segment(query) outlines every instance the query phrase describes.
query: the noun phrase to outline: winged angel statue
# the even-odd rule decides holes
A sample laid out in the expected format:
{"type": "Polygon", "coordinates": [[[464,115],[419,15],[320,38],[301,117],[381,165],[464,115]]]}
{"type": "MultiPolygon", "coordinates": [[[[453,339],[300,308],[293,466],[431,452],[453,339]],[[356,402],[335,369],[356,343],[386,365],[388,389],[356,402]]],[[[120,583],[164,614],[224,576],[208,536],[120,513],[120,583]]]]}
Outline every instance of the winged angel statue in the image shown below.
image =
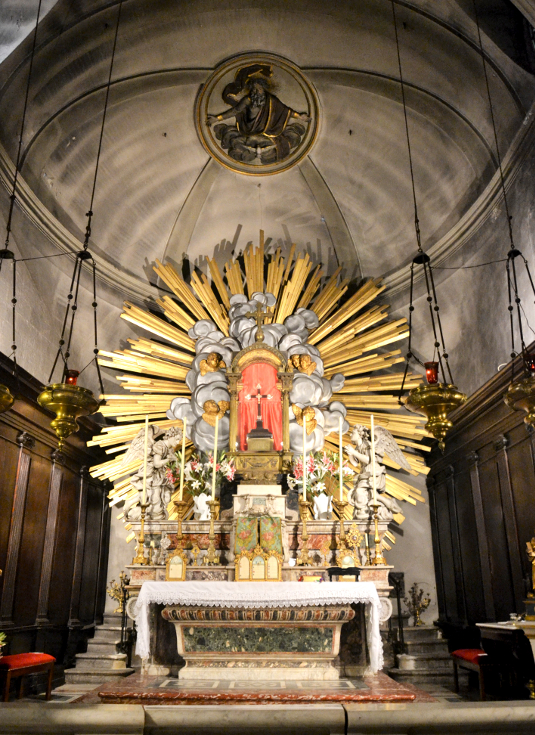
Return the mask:
{"type": "Polygon", "coordinates": [[[383,462],[385,453],[395,462],[405,469],[410,471],[410,466],[391,433],[383,427],[375,426],[374,436],[375,461],[373,465],[370,432],[364,425],[356,425],[351,435],[351,440],[354,446],[345,447],[350,462],[353,466],[361,468],[353,488],[349,493],[348,500],[354,507],[354,518],[358,520],[367,520],[370,516],[370,507],[373,497],[373,468],[375,464],[375,471],[377,498],[379,504],[378,515],[380,520],[391,521],[394,514],[403,512],[396,500],[385,493],[386,481],[386,471],[383,462]]]}
{"type": "MultiPolygon", "coordinates": [[[[146,520],[164,520],[166,516],[166,509],[171,497],[173,485],[167,477],[166,466],[171,454],[182,439],[182,430],[177,427],[172,427],[165,431],[156,425],[151,423],[148,430],[148,438],[146,484],[146,498],[148,505],[146,516],[146,520]]],[[[144,470],[144,456],[145,428],[143,427],[132,441],[120,466],[124,467],[139,460],[141,464],[135,473],[130,477],[130,484],[138,491],[138,495],[129,501],[129,507],[124,516],[130,521],[139,519],[140,515],[139,503],[142,495],[144,470]]]]}

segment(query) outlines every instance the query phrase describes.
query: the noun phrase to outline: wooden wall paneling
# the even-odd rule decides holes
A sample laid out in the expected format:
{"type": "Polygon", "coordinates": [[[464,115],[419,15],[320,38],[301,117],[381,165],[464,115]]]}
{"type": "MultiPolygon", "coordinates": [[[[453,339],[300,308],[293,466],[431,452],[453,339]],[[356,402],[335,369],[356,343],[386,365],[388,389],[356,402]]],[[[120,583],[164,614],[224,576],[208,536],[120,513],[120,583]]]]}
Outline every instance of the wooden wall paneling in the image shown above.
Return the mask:
{"type": "Polygon", "coordinates": [[[466,622],[467,617],[465,597],[465,593],[464,574],[462,560],[460,535],[458,517],[456,494],[456,474],[453,465],[449,465],[447,469],[448,485],[448,505],[450,517],[451,547],[452,547],[453,567],[455,579],[455,587],[457,602],[457,614],[460,621],[466,622]]]}
{"type": "Polygon", "coordinates": [[[469,455],[470,467],[470,480],[475,519],[475,529],[477,537],[479,554],[480,570],[483,592],[485,614],[479,622],[484,621],[495,621],[495,615],[494,600],[492,586],[492,578],[490,566],[490,559],[485,521],[484,517],[478,464],[479,460],[479,456],[476,451],[469,455]]]}
{"type": "Polygon", "coordinates": [[[63,472],[64,457],[58,450],[54,450],[51,455],[52,462],[50,480],[49,496],[43,553],[36,621],[38,624],[49,623],[48,611],[54,554],[57,536],[60,531],[58,524],[59,503],[63,472]]]}
{"type": "Polygon", "coordinates": [[[103,488],[101,485],[101,514],[100,535],[98,547],[98,571],[97,586],[95,598],[94,617],[98,625],[102,623],[106,600],[108,557],[109,546],[107,542],[110,533],[111,513],[108,498],[108,488],[107,483],[103,488]]]}
{"type": "Polygon", "coordinates": [[[16,589],[14,605],[14,617],[17,621],[17,626],[30,626],[34,629],[36,620],[44,544],[50,484],[50,471],[51,467],[48,449],[37,440],[30,451],[31,455],[31,463],[29,475],[25,514],[23,525],[19,561],[20,572],[17,577],[16,589]]]}
{"type": "MultiPolygon", "coordinates": [[[[0,437],[0,559],[0,570],[5,571],[11,520],[18,462],[19,448],[16,442],[16,431],[7,432],[13,436],[0,437]]],[[[0,608],[1,610],[2,591],[5,577],[0,574],[0,608]]]]}
{"type": "Polygon", "coordinates": [[[80,618],[80,607],[82,584],[82,578],[84,555],[84,549],[86,534],[86,520],[88,499],[89,479],[88,471],[86,467],[82,467],[79,474],[79,494],[75,553],[73,574],[72,581],[72,590],[68,628],[79,627],[83,624],[80,618]]]}
{"type": "Polygon", "coordinates": [[[27,432],[21,432],[16,439],[19,445],[17,468],[9,534],[5,566],[3,574],[3,590],[0,608],[0,622],[2,626],[13,625],[13,617],[18,566],[22,535],[31,459],[28,449],[33,445],[34,440],[27,432]]]}
{"type": "Polygon", "coordinates": [[[95,612],[95,601],[97,597],[97,587],[99,575],[99,554],[100,534],[102,522],[102,490],[95,483],[88,479],[87,486],[87,503],[85,525],[85,538],[82,567],[79,612],[79,619],[85,624],[94,622],[95,612]]]}
{"type": "MultiPolygon", "coordinates": [[[[516,441],[512,441],[507,453],[509,465],[514,509],[522,571],[522,588],[524,596],[531,591],[531,564],[526,552],[526,544],[535,534],[535,471],[533,451],[534,449],[535,433],[524,424],[519,426],[514,435],[516,441]]],[[[524,612],[523,608],[517,612],[524,612]]]]}
{"type": "Polygon", "coordinates": [[[429,473],[427,477],[427,483],[429,497],[433,552],[437,587],[437,603],[439,611],[439,619],[447,619],[444,583],[444,575],[442,567],[442,556],[440,546],[440,538],[438,532],[438,522],[436,500],[435,496],[436,492],[436,478],[433,474],[429,473]]]}
{"type": "Polygon", "coordinates": [[[457,585],[454,567],[454,555],[452,539],[451,517],[449,503],[449,478],[445,477],[435,484],[435,498],[437,514],[437,527],[442,563],[445,615],[448,620],[458,623],[460,619],[457,594],[457,585]]]}
{"type": "Polygon", "coordinates": [[[51,623],[62,626],[67,630],[70,613],[73,573],[76,543],[79,491],[79,483],[78,472],[69,464],[64,465],[62,469],[62,480],[60,491],[57,521],[58,533],[54,549],[48,605],[48,617],[51,623]]]}
{"type": "Polygon", "coordinates": [[[478,539],[476,531],[475,512],[472,500],[470,474],[469,466],[464,462],[457,467],[454,485],[456,518],[462,577],[463,604],[466,624],[473,624],[486,618],[478,539]]]}
{"type": "Polygon", "coordinates": [[[509,558],[508,543],[500,491],[497,459],[494,451],[492,456],[479,464],[479,473],[482,493],[483,511],[488,537],[489,562],[492,585],[493,602],[495,611],[496,620],[508,619],[510,612],[514,609],[515,603],[509,558]]]}
{"type": "Polygon", "coordinates": [[[514,597],[514,607],[509,612],[522,612],[524,608],[523,601],[525,594],[523,580],[523,574],[519,544],[519,539],[512,490],[509,461],[508,456],[509,438],[504,435],[496,443],[499,482],[507,541],[511,580],[514,597]]]}

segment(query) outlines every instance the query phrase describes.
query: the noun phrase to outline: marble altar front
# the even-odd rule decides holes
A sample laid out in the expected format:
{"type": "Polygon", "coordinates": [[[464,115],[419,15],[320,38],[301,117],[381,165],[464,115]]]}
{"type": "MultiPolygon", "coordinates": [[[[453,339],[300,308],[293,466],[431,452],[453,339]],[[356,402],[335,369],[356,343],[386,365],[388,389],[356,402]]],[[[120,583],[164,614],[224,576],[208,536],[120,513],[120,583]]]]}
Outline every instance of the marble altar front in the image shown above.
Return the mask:
{"type": "Polygon", "coordinates": [[[339,678],[339,667],[333,665],[339,654],[342,626],[354,618],[353,603],[364,603],[366,610],[366,640],[367,660],[361,671],[375,672],[382,667],[382,645],[379,629],[380,601],[374,584],[349,582],[325,583],[290,582],[283,584],[272,582],[227,582],[205,581],[177,582],[149,582],[143,583],[135,608],[138,636],[136,652],[148,667],[151,656],[151,632],[149,608],[152,604],[165,605],[161,616],[175,626],[178,653],[186,663],[179,671],[179,679],[244,679],[254,675],[262,679],[315,680],[335,680],[339,678]]]}

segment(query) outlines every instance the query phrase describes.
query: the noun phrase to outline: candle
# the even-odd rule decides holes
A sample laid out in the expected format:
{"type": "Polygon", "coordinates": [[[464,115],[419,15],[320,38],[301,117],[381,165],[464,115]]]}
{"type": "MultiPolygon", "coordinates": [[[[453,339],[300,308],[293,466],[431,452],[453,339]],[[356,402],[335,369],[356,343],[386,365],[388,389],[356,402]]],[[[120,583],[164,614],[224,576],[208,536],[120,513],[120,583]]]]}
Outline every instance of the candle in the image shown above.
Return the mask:
{"type": "Polygon", "coordinates": [[[306,501],[306,486],[307,478],[306,455],[306,415],[303,409],[303,500],[306,501]]]}
{"type": "Polygon", "coordinates": [[[376,503],[376,482],[375,459],[375,449],[374,426],[374,417],[375,416],[371,415],[371,452],[372,478],[373,498],[373,502],[376,503]]]}
{"type": "Polygon", "coordinates": [[[217,456],[218,438],[218,417],[216,417],[215,422],[215,432],[214,445],[214,449],[213,460],[214,458],[212,481],[212,500],[215,500],[216,475],[217,456]]]}
{"type": "Polygon", "coordinates": [[[183,421],[182,433],[183,431],[182,440],[181,468],[180,471],[180,479],[179,500],[182,501],[183,499],[184,470],[185,466],[185,452],[186,432],[187,420],[184,416],[183,421]]]}
{"type": "Polygon", "coordinates": [[[146,415],[145,420],[145,427],[144,450],[144,464],[143,477],[142,500],[142,504],[146,504],[146,486],[147,466],[148,444],[148,415],[146,415]]]}
{"type": "Polygon", "coordinates": [[[344,501],[343,500],[343,461],[342,430],[342,418],[340,415],[339,422],[339,472],[340,478],[339,482],[340,496],[340,502],[344,501]]]}

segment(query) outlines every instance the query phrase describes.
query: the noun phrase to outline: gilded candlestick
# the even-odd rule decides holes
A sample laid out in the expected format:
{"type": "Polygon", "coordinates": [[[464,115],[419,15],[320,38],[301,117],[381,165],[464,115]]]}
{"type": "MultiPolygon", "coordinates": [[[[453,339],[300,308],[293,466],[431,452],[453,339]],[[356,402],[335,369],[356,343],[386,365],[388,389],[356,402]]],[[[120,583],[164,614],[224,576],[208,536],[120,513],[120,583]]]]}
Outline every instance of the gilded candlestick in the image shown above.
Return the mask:
{"type": "Polygon", "coordinates": [[[137,553],[133,560],[132,564],[147,565],[148,561],[144,554],[144,544],[145,536],[144,529],[146,510],[150,503],[140,503],[141,512],[140,521],[141,522],[139,535],[138,538],[138,542],[137,553]]]}
{"type": "Polygon", "coordinates": [[[312,565],[313,561],[310,555],[308,547],[308,535],[306,522],[308,517],[308,509],[311,507],[311,503],[300,497],[299,502],[300,513],[302,524],[302,531],[301,536],[302,542],[302,547],[297,557],[297,565],[303,565],[305,566],[312,565]]]}
{"type": "Polygon", "coordinates": [[[373,565],[385,565],[387,564],[386,560],[383,555],[382,551],[382,547],[381,540],[378,527],[378,513],[379,503],[375,502],[370,504],[373,509],[374,519],[375,533],[374,540],[375,550],[375,554],[374,558],[372,562],[373,565]]]}
{"type": "Polygon", "coordinates": [[[346,541],[345,533],[344,520],[345,509],[348,504],[348,501],[338,500],[338,501],[333,498],[332,503],[336,511],[339,516],[340,526],[339,542],[338,549],[347,548],[346,541]]]}
{"type": "Polygon", "coordinates": [[[215,548],[215,530],[214,523],[216,514],[220,504],[220,500],[212,500],[207,502],[210,507],[211,515],[210,524],[208,552],[203,561],[205,565],[220,565],[220,552],[217,552],[215,548]]]}
{"type": "Polygon", "coordinates": [[[188,506],[188,502],[181,499],[174,501],[174,505],[176,509],[177,515],[177,548],[183,548],[183,542],[182,523],[188,506]]]}

